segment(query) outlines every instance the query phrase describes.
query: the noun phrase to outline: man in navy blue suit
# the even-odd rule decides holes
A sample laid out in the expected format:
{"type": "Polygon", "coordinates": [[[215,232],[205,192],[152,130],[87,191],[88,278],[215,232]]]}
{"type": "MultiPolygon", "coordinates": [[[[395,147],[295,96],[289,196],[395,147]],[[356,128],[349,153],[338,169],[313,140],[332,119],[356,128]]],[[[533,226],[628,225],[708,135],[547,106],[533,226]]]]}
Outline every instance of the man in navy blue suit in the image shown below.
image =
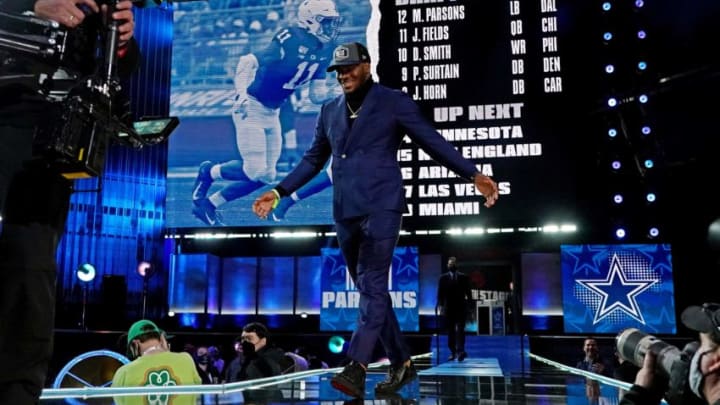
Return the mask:
{"type": "Polygon", "coordinates": [[[474,163],[466,159],[436,131],[407,94],[376,83],[372,80],[369,51],[361,43],[346,43],[335,48],[329,71],[337,70],[337,79],[345,93],[322,105],[312,143],[297,166],[276,187],[257,198],[253,205],[254,214],[265,219],[283,196],[289,195],[314,177],[332,156],[333,211],[338,241],[351,276],[360,293],[358,322],[348,350],[349,364],[331,379],[333,387],[353,397],[364,397],[367,364],[371,362],[376,341],[381,342],[391,363],[387,379],[375,385],[375,394],[393,393],[416,378],[417,374],[393,310],[388,290],[388,274],[401,227],[402,216],[406,208],[402,176],[396,155],[403,138],[406,134],[434,159],[460,176],[473,182],[476,188],[486,198],[485,207],[493,206],[499,196],[496,182],[478,172],[474,163]]]}

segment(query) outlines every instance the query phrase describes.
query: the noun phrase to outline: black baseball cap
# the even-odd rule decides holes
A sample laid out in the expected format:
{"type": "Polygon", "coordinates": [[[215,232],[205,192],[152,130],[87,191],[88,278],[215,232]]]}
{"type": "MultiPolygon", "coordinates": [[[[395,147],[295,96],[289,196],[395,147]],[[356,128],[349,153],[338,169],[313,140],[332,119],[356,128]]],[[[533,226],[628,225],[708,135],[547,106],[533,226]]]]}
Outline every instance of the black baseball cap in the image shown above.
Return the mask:
{"type": "Polygon", "coordinates": [[[713,333],[720,334],[720,304],[714,303],[706,303],[701,306],[690,306],[684,310],[681,316],[681,320],[686,327],[695,331],[703,333],[713,333]]]}
{"type": "Polygon", "coordinates": [[[327,72],[331,72],[335,70],[340,66],[354,65],[359,63],[370,62],[370,56],[367,48],[359,42],[354,42],[350,43],[345,43],[336,47],[333,53],[333,61],[327,69],[327,72]]]}

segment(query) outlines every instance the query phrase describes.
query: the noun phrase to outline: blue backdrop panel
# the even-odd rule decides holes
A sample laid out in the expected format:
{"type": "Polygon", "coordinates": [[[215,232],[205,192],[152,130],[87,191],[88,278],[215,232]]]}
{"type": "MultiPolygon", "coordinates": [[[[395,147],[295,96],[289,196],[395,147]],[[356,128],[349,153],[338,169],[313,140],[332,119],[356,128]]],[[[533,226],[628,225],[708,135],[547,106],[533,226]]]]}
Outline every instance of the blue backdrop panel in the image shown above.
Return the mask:
{"type": "Polygon", "coordinates": [[[223,263],[222,304],[222,314],[256,314],[257,280],[257,257],[235,257],[233,258],[224,258],[223,263]]]}
{"type": "MultiPolygon", "coordinates": [[[[320,314],[320,329],[324,331],[349,331],[354,330],[358,311],[359,294],[348,274],[343,256],[338,248],[323,248],[321,252],[322,278],[322,298],[320,314]]],[[[389,279],[389,287],[394,309],[402,331],[419,331],[418,314],[418,254],[417,247],[396,247],[389,279]]]]}
{"type": "Polygon", "coordinates": [[[298,285],[296,297],[296,315],[304,312],[308,314],[318,315],[320,313],[321,281],[321,260],[320,256],[311,256],[309,257],[297,257],[297,274],[301,276],[298,279],[298,285]]]}
{"type": "Polygon", "coordinates": [[[260,259],[259,276],[259,291],[258,314],[293,314],[294,280],[294,257],[265,257],[260,259]]]}
{"type": "MultiPolygon", "coordinates": [[[[173,255],[171,259],[171,267],[169,289],[169,310],[180,313],[205,313],[208,300],[209,287],[214,281],[210,276],[217,273],[216,269],[219,267],[219,261],[217,257],[206,254],[192,254],[188,255],[173,255]]],[[[217,313],[216,305],[206,309],[210,313],[217,313]]]]}
{"type": "Polygon", "coordinates": [[[561,260],[563,283],[564,331],[570,333],[616,333],[631,327],[640,329],[648,333],[675,333],[676,329],[670,244],[622,244],[620,245],[561,245],[561,260]]]}

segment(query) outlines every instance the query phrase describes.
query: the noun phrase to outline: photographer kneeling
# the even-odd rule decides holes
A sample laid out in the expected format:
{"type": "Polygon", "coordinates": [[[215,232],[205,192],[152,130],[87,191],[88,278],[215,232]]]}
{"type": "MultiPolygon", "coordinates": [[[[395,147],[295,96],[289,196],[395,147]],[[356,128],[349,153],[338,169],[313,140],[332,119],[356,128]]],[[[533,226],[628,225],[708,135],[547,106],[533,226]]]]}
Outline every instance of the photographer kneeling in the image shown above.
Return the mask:
{"type": "MultiPolygon", "coordinates": [[[[688,398],[680,403],[686,404],[690,402],[720,405],[720,304],[704,304],[700,306],[692,306],[686,309],[681,316],[683,324],[693,330],[699,332],[700,346],[694,354],[689,366],[687,381],[689,387],[696,397],[696,401],[692,401],[688,398]]],[[[619,405],[659,404],[668,386],[668,379],[658,371],[657,355],[651,351],[647,351],[642,366],[636,377],[634,384],[621,400],[619,405]]]]}

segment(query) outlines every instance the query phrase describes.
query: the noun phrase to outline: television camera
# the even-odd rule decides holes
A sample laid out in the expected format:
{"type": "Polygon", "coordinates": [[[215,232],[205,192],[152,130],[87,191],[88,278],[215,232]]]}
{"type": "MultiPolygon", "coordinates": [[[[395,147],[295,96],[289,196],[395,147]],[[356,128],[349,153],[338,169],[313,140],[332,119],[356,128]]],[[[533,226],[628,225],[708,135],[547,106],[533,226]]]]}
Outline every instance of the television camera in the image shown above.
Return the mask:
{"type": "MultiPolygon", "coordinates": [[[[99,176],[103,170],[108,147],[113,143],[139,148],[160,143],[166,139],[179,122],[178,117],[146,118],[133,122],[128,101],[123,94],[117,70],[118,40],[118,21],[112,20],[103,25],[95,54],[100,56],[94,73],[87,75],[80,73],[82,67],[74,64],[72,58],[73,33],[56,22],[31,15],[0,12],[0,54],[6,56],[5,67],[10,61],[25,67],[19,73],[0,74],[0,87],[24,86],[33,90],[48,101],[50,106],[48,113],[57,118],[54,125],[41,125],[34,138],[34,153],[41,161],[57,169],[67,178],[83,178],[99,176]],[[64,88],[58,83],[66,83],[64,88]]],[[[116,0],[109,0],[108,15],[114,10],[116,0]]]]}
{"type": "Polygon", "coordinates": [[[667,386],[664,395],[670,405],[687,405],[703,403],[692,392],[689,386],[688,379],[692,357],[699,347],[699,342],[690,342],[681,350],[677,347],[663,341],[652,335],[647,334],[635,328],[629,328],[616,335],[616,346],[618,354],[621,358],[634,364],[639,367],[643,366],[645,355],[650,352],[656,354],[656,370],[661,378],[667,381],[667,386]]]}

